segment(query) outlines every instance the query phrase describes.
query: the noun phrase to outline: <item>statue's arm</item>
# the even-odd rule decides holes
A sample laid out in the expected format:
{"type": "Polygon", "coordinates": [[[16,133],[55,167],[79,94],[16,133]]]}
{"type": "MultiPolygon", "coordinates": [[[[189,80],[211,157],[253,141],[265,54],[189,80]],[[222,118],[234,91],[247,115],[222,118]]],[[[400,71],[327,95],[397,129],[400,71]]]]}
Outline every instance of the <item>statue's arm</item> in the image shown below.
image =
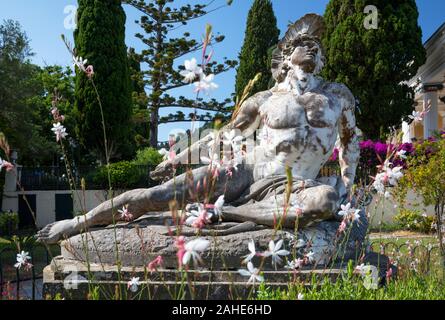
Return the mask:
{"type": "MultiPolygon", "coordinates": [[[[260,92],[247,99],[242,105],[236,117],[227,125],[222,129],[224,130],[239,129],[244,138],[250,136],[258,127],[260,123],[259,108],[266,99],[273,94],[269,91],[263,91],[265,92],[260,92]]],[[[190,155],[199,155],[203,147],[207,149],[207,145],[212,139],[211,134],[205,136],[181,152],[177,154],[173,160],[167,160],[158,165],[155,170],[151,172],[151,178],[155,180],[160,180],[171,175],[172,171],[173,165],[184,164],[188,164],[190,155]]]]}
{"type": "Polygon", "coordinates": [[[342,106],[342,111],[339,123],[339,136],[340,140],[339,159],[341,170],[342,179],[348,193],[353,185],[360,154],[359,142],[360,140],[359,131],[356,126],[355,109],[355,98],[349,89],[345,86],[341,85],[338,92],[341,96],[342,106]]]}
{"type": "Polygon", "coordinates": [[[240,109],[234,120],[228,125],[228,129],[236,129],[240,130],[243,137],[249,137],[259,128],[261,120],[259,110],[262,104],[273,94],[268,90],[257,93],[245,101],[240,108],[240,109]]]}

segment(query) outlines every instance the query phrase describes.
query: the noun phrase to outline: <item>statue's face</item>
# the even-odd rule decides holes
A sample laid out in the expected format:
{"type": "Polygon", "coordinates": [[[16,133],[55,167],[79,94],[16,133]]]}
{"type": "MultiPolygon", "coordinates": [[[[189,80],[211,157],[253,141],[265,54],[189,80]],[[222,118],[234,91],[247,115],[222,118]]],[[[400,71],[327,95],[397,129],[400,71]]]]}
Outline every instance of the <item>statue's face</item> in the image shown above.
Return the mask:
{"type": "Polygon", "coordinates": [[[306,39],[299,42],[291,56],[291,61],[292,65],[300,67],[304,71],[308,73],[314,73],[317,67],[321,60],[321,49],[318,42],[310,39],[306,39]]]}

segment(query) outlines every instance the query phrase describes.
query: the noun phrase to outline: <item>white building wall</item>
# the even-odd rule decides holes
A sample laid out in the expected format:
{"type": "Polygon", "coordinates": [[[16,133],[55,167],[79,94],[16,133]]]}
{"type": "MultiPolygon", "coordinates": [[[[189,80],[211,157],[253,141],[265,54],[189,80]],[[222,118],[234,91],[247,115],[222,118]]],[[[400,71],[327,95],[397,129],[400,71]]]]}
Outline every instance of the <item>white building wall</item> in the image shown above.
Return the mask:
{"type": "MultiPolygon", "coordinates": [[[[38,228],[42,228],[48,224],[56,221],[56,213],[55,202],[56,194],[72,194],[69,190],[65,191],[61,191],[23,191],[25,192],[17,191],[12,192],[10,191],[5,191],[3,196],[2,211],[7,211],[11,210],[14,212],[18,212],[19,195],[36,195],[36,224],[38,228]]],[[[107,191],[101,190],[87,190],[84,192],[74,192],[73,207],[74,214],[81,214],[87,212],[103,202],[107,200],[107,191]]],[[[120,192],[114,192],[115,197],[120,192]]]]}

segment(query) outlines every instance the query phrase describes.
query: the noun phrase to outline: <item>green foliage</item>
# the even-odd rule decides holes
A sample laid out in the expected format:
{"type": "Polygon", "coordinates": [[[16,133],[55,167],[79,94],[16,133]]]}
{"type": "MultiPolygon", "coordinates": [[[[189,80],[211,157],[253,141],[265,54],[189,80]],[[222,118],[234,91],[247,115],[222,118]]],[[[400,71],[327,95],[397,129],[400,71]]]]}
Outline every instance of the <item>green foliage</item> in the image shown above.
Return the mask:
{"type": "Polygon", "coordinates": [[[409,158],[407,165],[408,168],[404,171],[404,176],[399,183],[399,193],[402,196],[406,195],[407,190],[411,188],[422,197],[425,205],[441,206],[445,205],[445,139],[431,139],[416,146],[415,156],[409,158]]]}
{"type": "Polygon", "coordinates": [[[406,199],[407,191],[411,189],[417,194],[422,197],[424,206],[434,205],[435,211],[435,215],[436,229],[440,246],[440,250],[442,257],[442,261],[445,274],[445,259],[444,230],[443,225],[445,222],[444,210],[445,206],[445,134],[438,139],[433,138],[424,142],[416,147],[415,156],[408,158],[407,168],[404,173],[403,178],[399,181],[397,193],[398,199],[402,206],[404,205],[403,199],[406,199]]]}
{"type": "MultiPolygon", "coordinates": [[[[131,162],[127,161],[123,161],[115,163],[109,165],[110,176],[111,184],[115,189],[127,189],[131,188],[131,186],[136,184],[140,180],[141,176],[139,171],[138,166],[131,162]]],[[[108,179],[108,171],[107,166],[101,166],[98,170],[93,178],[95,184],[103,186],[103,188],[107,188],[109,180],[108,179]]]]}
{"type": "Polygon", "coordinates": [[[434,217],[426,216],[422,215],[420,211],[416,210],[401,209],[399,213],[394,217],[395,222],[398,224],[400,229],[413,231],[418,232],[427,233],[431,233],[432,229],[432,226],[435,221],[434,217]]]}
{"type": "Polygon", "coordinates": [[[137,151],[136,157],[133,161],[134,164],[139,165],[144,165],[151,166],[155,167],[162,162],[163,158],[163,157],[156,149],[149,147],[151,148],[147,148],[140,150],[137,151]]]}
{"type": "Polygon", "coordinates": [[[39,115],[39,110],[35,109],[32,100],[43,97],[44,94],[42,86],[42,82],[39,78],[42,71],[39,67],[30,63],[29,58],[33,55],[29,43],[29,39],[19,23],[11,20],[6,20],[0,27],[0,127],[2,131],[7,137],[12,149],[19,150],[19,160],[21,164],[35,163],[40,163],[47,159],[52,149],[51,142],[46,139],[42,132],[43,128],[41,123],[34,120],[43,120],[39,115]]]}
{"type": "Polygon", "coordinates": [[[400,0],[396,1],[376,0],[371,1],[359,0],[331,0],[326,8],[325,17],[327,31],[323,41],[326,52],[327,61],[324,71],[325,78],[329,80],[344,83],[350,88],[355,96],[360,102],[361,113],[357,113],[358,127],[363,130],[366,137],[371,139],[378,138],[391,127],[399,124],[401,118],[411,113],[413,109],[413,90],[404,82],[414,77],[418,69],[426,60],[424,48],[422,44],[422,33],[417,21],[418,13],[415,0],[400,0]],[[364,8],[368,5],[375,5],[378,10],[378,28],[367,30],[364,26],[365,17],[364,8]]]}
{"type": "MultiPolygon", "coordinates": [[[[229,104],[231,100],[227,99],[221,103],[214,99],[205,102],[203,98],[195,99],[188,99],[183,96],[177,98],[167,94],[172,90],[188,85],[184,83],[180,71],[185,69],[181,60],[177,71],[174,64],[177,59],[183,59],[187,55],[197,52],[200,57],[203,46],[202,42],[191,38],[190,33],[186,32],[181,36],[177,36],[176,32],[171,32],[182,26],[187,25],[189,21],[205,16],[207,12],[217,10],[212,6],[213,0],[206,4],[184,5],[171,5],[174,0],[124,0],[144,14],[138,22],[146,34],[139,34],[135,36],[143,41],[146,47],[141,53],[140,60],[148,65],[147,71],[142,72],[145,86],[152,90],[146,99],[150,114],[150,132],[149,145],[156,148],[158,141],[158,127],[160,123],[191,121],[195,116],[193,109],[205,111],[207,113],[195,115],[197,121],[211,121],[213,117],[210,112],[220,113],[224,116],[229,116],[231,111],[229,104]],[[159,116],[160,109],[172,107],[190,109],[190,113],[180,111],[175,114],[169,114],[161,118],[159,116]]],[[[236,65],[235,61],[225,59],[223,63],[212,61],[206,65],[205,74],[219,74],[232,68],[236,65]]],[[[211,37],[210,45],[218,43],[224,40],[224,36],[218,34],[211,37]]],[[[226,5],[231,5],[229,0],[226,5]]],[[[139,143],[144,141],[139,138],[139,143]]]]}
{"type": "Polygon", "coordinates": [[[10,237],[17,233],[18,229],[19,222],[19,218],[18,213],[10,212],[3,212],[5,213],[0,213],[0,236],[5,236],[10,237]]]}
{"type": "Polygon", "coordinates": [[[255,84],[250,93],[252,95],[258,92],[269,89],[269,84],[272,78],[271,69],[271,48],[277,44],[279,40],[280,31],[277,27],[277,21],[274,13],[272,4],[270,0],[255,0],[249,12],[248,16],[244,42],[239,58],[240,62],[236,78],[235,91],[236,97],[240,97],[248,83],[251,80],[259,73],[261,73],[261,77],[255,84]]]}
{"type": "MultiPolygon", "coordinates": [[[[88,63],[94,66],[95,73],[94,80],[102,103],[107,134],[108,144],[112,159],[130,158],[133,151],[130,136],[130,125],[132,110],[132,103],[130,75],[125,40],[125,25],[126,17],[120,0],[79,0],[78,17],[78,27],[74,34],[76,54],[84,59],[88,59],[88,63]]],[[[101,117],[99,103],[93,86],[84,73],[77,70],[75,90],[75,107],[77,114],[77,127],[76,132],[82,145],[89,151],[93,151],[105,162],[103,130],[101,124],[101,117]]]]}
{"type": "Polygon", "coordinates": [[[432,275],[418,275],[414,274],[409,277],[390,281],[387,285],[375,290],[369,290],[364,287],[362,278],[357,275],[345,277],[340,277],[336,282],[332,282],[330,279],[326,278],[321,281],[312,281],[312,286],[306,287],[302,284],[289,285],[288,290],[273,290],[270,288],[263,288],[258,291],[257,299],[262,300],[294,300],[298,299],[298,295],[302,294],[305,300],[441,300],[445,299],[445,284],[439,277],[432,275]]]}

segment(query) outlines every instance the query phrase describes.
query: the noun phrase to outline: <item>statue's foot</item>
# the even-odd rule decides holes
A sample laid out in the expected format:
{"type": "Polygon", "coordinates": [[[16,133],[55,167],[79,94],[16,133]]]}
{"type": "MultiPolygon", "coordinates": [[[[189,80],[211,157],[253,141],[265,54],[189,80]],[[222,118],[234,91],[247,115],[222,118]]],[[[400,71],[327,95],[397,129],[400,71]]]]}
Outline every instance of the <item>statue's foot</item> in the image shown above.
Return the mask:
{"type": "Polygon", "coordinates": [[[76,232],[74,227],[73,220],[63,220],[61,221],[55,222],[46,226],[41,230],[37,233],[36,237],[38,241],[48,244],[55,244],[59,241],[67,237],[73,236],[76,232]]]}

